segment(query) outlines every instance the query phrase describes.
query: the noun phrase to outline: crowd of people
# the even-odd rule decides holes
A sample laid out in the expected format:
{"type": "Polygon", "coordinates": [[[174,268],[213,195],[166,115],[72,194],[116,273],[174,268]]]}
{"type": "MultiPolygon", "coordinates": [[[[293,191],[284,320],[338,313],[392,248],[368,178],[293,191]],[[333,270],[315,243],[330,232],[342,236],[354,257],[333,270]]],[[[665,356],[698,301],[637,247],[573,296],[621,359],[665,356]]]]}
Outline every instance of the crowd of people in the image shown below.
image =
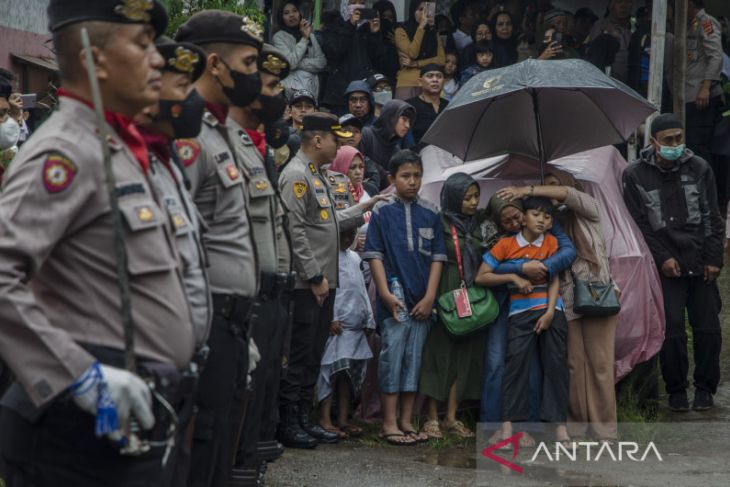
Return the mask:
{"type": "MultiPolygon", "coordinates": [[[[208,9],[192,15],[171,38],[163,36],[168,20],[161,2],[50,0],[48,15],[62,83],[57,110],[22,144],[23,109],[9,81],[0,80],[0,143],[12,142],[0,196],[0,342],[4,396],[0,408],[0,476],[10,485],[188,485],[197,487],[263,485],[267,464],[281,457],[284,447],[308,449],[362,435],[357,419],[374,402],[380,412],[382,441],[401,447],[449,435],[475,436],[460,407],[479,403],[479,421],[490,424],[490,444],[521,432],[520,446],[533,447],[536,441],[522,423],[549,422],[558,443],[586,437],[610,443],[618,440],[613,346],[622,292],[613,281],[602,230],[600,205],[571,174],[552,168],[539,185],[507,186],[483,198],[478,180],[459,172],[445,180],[438,207],[421,198],[423,136],[454,95],[482,70],[508,66],[530,56],[549,59],[571,55],[599,58],[620,80],[630,77],[630,0],[610,0],[603,21],[584,8],[574,14],[532,1],[520,18],[501,5],[483,11],[478,3],[458,2],[452,7],[452,23],[428,2],[411,1],[408,21],[398,24],[392,3],[379,0],[372,9],[350,0],[316,32],[292,1],[281,5],[272,44],[264,43],[262,27],[249,17],[208,9]],[[486,316],[461,334],[453,328],[473,316],[486,316]],[[370,376],[377,392],[364,389],[370,376]],[[422,412],[416,396],[427,398],[422,412]]],[[[712,42],[719,38],[719,25],[691,0],[694,35],[702,36],[690,59],[708,66],[695,88],[695,118],[688,113],[687,127],[671,113],[657,116],[648,129],[652,141],[623,175],[625,203],[645,239],[660,273],[668,328],[660,359],[671,411],[689,411],[686,312],[692,330],[695,362],[693,410],[708,411],[720,380],[720,297],[716,280],[730,252],[730,208],[724,225],[711,151],[703,155],[695,123],[716,100],[712,42]]]]}

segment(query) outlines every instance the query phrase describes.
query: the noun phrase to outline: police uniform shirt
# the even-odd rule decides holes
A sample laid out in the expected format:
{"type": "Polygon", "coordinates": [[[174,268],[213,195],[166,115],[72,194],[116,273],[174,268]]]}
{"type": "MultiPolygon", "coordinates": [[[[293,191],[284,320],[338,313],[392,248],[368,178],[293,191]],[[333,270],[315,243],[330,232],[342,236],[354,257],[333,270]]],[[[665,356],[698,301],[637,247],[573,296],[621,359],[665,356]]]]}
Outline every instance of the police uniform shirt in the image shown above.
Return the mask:
{"type": "Polygon", "coordinates": [[[243,168],[229,145],[227,128],[218,121],[213,114],[206,110],[200,134],[197,140],[176,141],[179,155],[184,164],[191,183],[191,193],[200,213],[209,230],[202,236],[210,264],[209,273],[210,285],[212,293],[233,294],[251,298],[257,294],[258,270],[246,203],[247,182],[243,168]]]}
{"type": "Polygon", "coordinates": [[[290,272],[291,262],[289,245],[284,227],[284,211],[278,196],[268,177],[262,155],[245,130],[232,119],[228,118],[226,124],[229,130],[229,136],[237,157],[249,175],[248,188],[248,202],[249,214],[255,242],[259,267],[262,272],[290,272]]]}
{"type": "Polygon", "coordinates": [[[191,311],[196,346],[204,346],[207,339],[212,318],[212,304],[207,273],[207,264],[201,240],[201,222],[192,198],[182,184],[183,175],[175,164],[164,164],[151,152],[149,178],[158,198],[164,205],[167,210],[175,236],[175,242],[181,259],[184,285],[191,311]]]}
{"type": "MultiPolygon", "coordinates": [[[[123,350],[124,336],[120,310],[120,297],[110,205],[94,111],[84,103],[62,96],[59,107],[21,149],[6,175],[0,205],[0,353],[13,370],[35,404],[41,406],[68,388],[95,360],[78,343],[98,345],[123,350]]],[[[131,152],[110,128],[111,165],[114,171],[123,226],[135,330],[135,352],[140,357],[184,367],[193,355],[194,339],[190,314],[168,216],[155,197],[142,168],[131,152]]]]}
{"type": "Polygon", "coordinates": [[[320,275],[327,278],[330,288],[336,288],[338,281],[339,232],[354,228],[362,221],[362,210],[357,206],[342,210],[338,214],[325,176],[300,150],[282,172],[279,181],[281,197],[288,212],[288,225],[290,234],[294,267],[297,273],[296,288],[305,289],[310,287],[309,280],[320,275]]]}
{"type": "MultiPolygon", "coordinates": [[[[716,19],[709,15],[702,8],[688,28],[687,37],[687,71],[685,87],[685,103],[694,103],[704,80],[720,81],[723,58],[720,24],[716,19]]],[[[710,93],[711,97],[718,96],[723,93],[719,83],[713,83],[710,93]]]]}

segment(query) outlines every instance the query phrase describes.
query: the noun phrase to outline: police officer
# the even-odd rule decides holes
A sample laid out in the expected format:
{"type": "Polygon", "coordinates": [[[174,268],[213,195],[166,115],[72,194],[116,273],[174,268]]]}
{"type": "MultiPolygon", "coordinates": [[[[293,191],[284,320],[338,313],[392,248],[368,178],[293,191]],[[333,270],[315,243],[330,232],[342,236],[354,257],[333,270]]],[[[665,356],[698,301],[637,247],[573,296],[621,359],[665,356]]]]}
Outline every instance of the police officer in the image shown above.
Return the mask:
{"type": "Polygon", "coordinates": [[[260,272],[260,286],[251,321],[251,337],[257,345],[261,358],[252,375],[252,393],[247,402],[245,419],[234,470],[232,486],[256,485],[257,478],[265,469],[266,461],[275,459],[279,452],[274,435],[276,423],[271,413],[276,410],[281,364],[281,348],[287,322],[288,295],[293,288],[294,277],[291,273],[291,252],[284,225],[283,208],[277,192],[277,175],[273,152],[266,136],[281,118],[286,107],[280,82],[288,75],[290,67],[286,56],[272,46],[264,44],[258,62],[262,85],[260,96],[248,107],[232,107],[227,123],[237,155],[248,175],[249,210],[260,272]]]}
{"type": "Polygon", "coordinates": [[[338,137],[347,138],[353,134],[343,131],[334,115],[318,112],[304,117],[301,135],[301,148],[281,174],[279,181],[281,195],[288,213],[288,226],[291,238],[293,263],[297,275],[294,294],[294,323],[291,335],[291,347],[287,373],[282,379],[279,397],[281,417],[279,439],[284,445],[299,448],[313,448],[320,442],[338,442],[338,437],[312,423],[309,416],[313,398],[313,391],[333,312],[334,300],[338,279],[339,232],[350,230],[363,222],[362,215],[384,197],[378,196],[366,203],[337,211],[322,166],[332,162],[340,145],[338,137]]]}
{"type": "Polygon", "coordinates": [[[209,356],[199,382],[191,470],[190,485],[194,487],[227,485],[231,476],[233,452],[240,427],[242,411],[237,407],[236,398],[246,386],[248,370],[248,326],[251,308],[258,289],[258,270],[246,202],[248,189],[245,169],[232,147],[226,119],[229,106],[247,106],[258,96],[261,84],[257,69],[257,60],[262,43],[260,26],[249,18],[218,10],[208,10],[194,14],[178,31],[175,41],[194,43],[206,51],[205,70],[195,84],[196,90],[205,101],[202,129],[197,140],[187,140],[176,143],[190,181],[193,198],[208,228],[203,240],[210,264],[209,275],[214,314],[208,344],[209,356]]]}
{"type": "Polygon", "coordinates": [[[169,403],[194,350],[194,336],[168,213],[148,182],[148,156],[141,138],[130,124],[131,116],[159,99],[161,59],[152,40],[166,28],[167,16],[160,2],[50,0],[48,15],[63,86],[59,93],[59,107],[22,148],[6,174],[0,204],[0,353],[18,378],[3,399],[0,415],[0,455],[4,480],[9,485],[121,486],[134,484],[163,485],[163,460],[168,448],[154,446],[143,456],[123,456],[124,452],[143,451],[135,440],[154,425],[168,427],[173,420],[152,412],[158,410],[160,389],[152,391],[139,375],[166,383],[163,400],[169,403]],[[109,134],[104,142],[109,146],[122,234],[127,270],[118,272],[114,221],[92,99],[91,85],[84,66],[80,29],[88,31],[109,134]],[[122,320],[119,279],[128,277],[132,320],[122,320]],[[137,375],[123,368],[136,362],[137,375]],[[119,440],[127,439],[130,448],[124,449],[119,440]]]}
{"type": "Polygon", "coordinates": [[[688,6],[688,17],[690,23],[687,33],[687,72],[685,86],[686,118],[686,142],[688,147],[712,165],[711,147],[715,123],[722,104],[721,98],[722,90],[720,84],[723,54],[720,23],[704,11],[704,0],[690,0],[688,6]]]}
{"type": "MultiPolygon", "coordinates": [[[[195,45],[174,42],[163,35],[155,43],[164,60],[161,82],[160,102],[146,108],[135,117],[137,128],[147,144],[150,164],[149,178],[157,197],[167,207],[181,261],[185,288],[191,310],[196,349],[195,370],[191,379],[194,384],[207,352],[206,342],[212,317],[212,306],[207,274],[207,264],[201,240],[201,225],[199,215],[185,184],[186,180],[183,168],[172,145],[173,138],[188,138],[197,136],[200,132],[204,102],[193,88],[192,83],[201,75],[204,68],[205,53],[195,45]]],[[[173,475],[172,485],[185,485],[187,481],[190,452],[184,435],[177,442],[177,465],[173,475]]],[[[189,401],[180,415],[187,420],[192,416],[193,404],[189,401]]]]}

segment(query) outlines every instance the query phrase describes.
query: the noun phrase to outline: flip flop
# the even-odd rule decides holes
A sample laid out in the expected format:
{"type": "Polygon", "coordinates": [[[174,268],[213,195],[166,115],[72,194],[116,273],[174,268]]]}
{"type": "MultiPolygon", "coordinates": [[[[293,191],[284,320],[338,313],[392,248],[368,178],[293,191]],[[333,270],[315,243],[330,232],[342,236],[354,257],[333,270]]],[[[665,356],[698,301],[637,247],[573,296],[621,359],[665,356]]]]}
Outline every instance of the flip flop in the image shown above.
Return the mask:
{"type": "Polygon", "coordinates": [[[359,437],[363,434],[363,430],[360,428],[356,426],[348,424],[339,428],[348,435],[353,438],[355,438],[359,437]]]}
{"type": "Polygon", "coordinates": [[[403,430],[404,435],[408,436],[414,439],[416,443],[421,443],[429,441],[430,438],[427,436],[424,438],[420,437],[418,432],[411,430],[403,430]]]}
{"type": "Polygon", "coordinates": [[[412,446],[416,444],[416,441],[397,441],[393,439],[397,437],[404,438],[410,438],[412,437],[406,434],[397,433],[393,433],[387,434],[382,433],[378,436],[389,444],[396,446],[412,446]]]}

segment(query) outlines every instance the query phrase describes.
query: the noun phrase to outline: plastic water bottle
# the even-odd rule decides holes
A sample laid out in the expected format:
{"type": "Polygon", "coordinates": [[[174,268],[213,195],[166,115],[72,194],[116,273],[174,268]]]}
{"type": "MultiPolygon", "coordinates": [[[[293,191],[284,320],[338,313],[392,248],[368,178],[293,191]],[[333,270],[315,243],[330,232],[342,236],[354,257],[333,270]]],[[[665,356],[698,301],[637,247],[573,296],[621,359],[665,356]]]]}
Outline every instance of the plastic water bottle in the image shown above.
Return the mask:
{"type": "MultiPolygon", "coordinates": [[[[405,305],[405,298],[404,291],[402,286],[396,277],[392,277],[390,280],[391,293],[400,301],[405,305]]],[[[403,308],[399,307],[399,310],[397,314],[397,318],[399,322],[403,323],[407,321],[410,317],[407,308],[403,308]]]]}

